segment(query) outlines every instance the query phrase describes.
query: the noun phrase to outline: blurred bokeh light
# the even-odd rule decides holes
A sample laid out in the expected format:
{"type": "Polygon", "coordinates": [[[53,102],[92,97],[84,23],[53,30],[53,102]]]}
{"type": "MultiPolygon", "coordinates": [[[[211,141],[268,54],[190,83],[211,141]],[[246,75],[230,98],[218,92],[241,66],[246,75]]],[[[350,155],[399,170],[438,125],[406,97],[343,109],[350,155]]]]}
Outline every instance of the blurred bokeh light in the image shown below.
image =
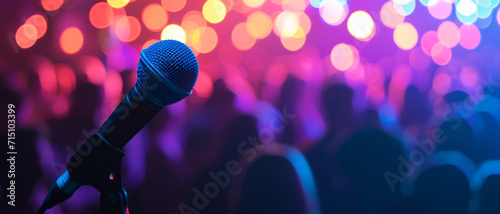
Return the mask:
{"type": "Polygon", "coordinates": [[[61,34],[59,41],[60,47],[63,52],[67,54],[74,54],[78,52],[82,47],[84,43],[84,37],[82,33],[79,28],[73,27],[67,27],[61,34]]]}

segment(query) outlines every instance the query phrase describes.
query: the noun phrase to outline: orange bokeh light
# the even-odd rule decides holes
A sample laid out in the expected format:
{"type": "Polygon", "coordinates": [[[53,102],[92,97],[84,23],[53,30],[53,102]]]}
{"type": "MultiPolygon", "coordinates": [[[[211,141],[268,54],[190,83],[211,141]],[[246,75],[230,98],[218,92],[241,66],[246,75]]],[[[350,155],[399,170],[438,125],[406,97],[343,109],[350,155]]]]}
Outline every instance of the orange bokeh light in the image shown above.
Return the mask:
{"type": "Polygon", "coordinates": [[[54,11],[60,8],[64,2],[64,0],[41,0],[41,4],[43,8],[47,11],[54,11]]]}
{"type": "Polygon", "coordinates": [[[25,24],[20,26],[16,32],[15,37],[16,42],[19,47],[25,49],[29,48],[29,47],[33,46],[37,39],[37,31],[35,27],[31,24],[25,24]]]}
{"type": "Polygon", "coordinates": [[[165,10],[169,11],[170,12],[177,12],[181,10],[185,7],[186,4],[186,0],[161,0],[161,4],[165,10]]]}
{"type": "Polygon", "coordinates": [[[272,21],[270,17],[265,13],[261,11],[256,11],[248,16],[246,24],[247,29],[249,33],[253,36],[258,39],[262,39],[265,38],[271,33],[272,29],[272,21]]]}
{"type": "Polygon", "coordinates": [[[104,2],[97,2],[90,10],[89,15],[89,19],[92,25],[95,27],[100,29],[105,28],[110,26],[113,20],[114,16],[114,12],[112,7],[108,4],[104,2]]]}
{"type": "Polygon", "coordinates": [[[142,20],[145,26],[150,30],[154,32],[157,32],[162,30],[166,25],[168,21],[168,15],[164,8],[159,4],[151,4],[147,6],[143,9],[142,16],[142,20]]]}
{"type": "Polygon", "coordinates": [[[217,45],[218,39],[216,31],[212,28],[207,26],[202,26],[197,29],[193,32],[193,36],[191,38],[191,44],[194,50],[195,50],[200,53],[208,53],[215,49],[216,45],[217,45]]]}
{"type": "Polygon", "coordinates": [[[142,49],[146,49],[147,48],[153,44],[161,40],[155,39],[151,39],[147,41],[143,44],[142,49]]]}
{"type": "Polygon", "coordinates": [[[300,27],[306,35],[308,34],[311,28],[311,21],[309,17],[306,13],[301,13],[303,14],[298,15],[299,23],[300,27]]]}
{"type": "Polygon", "coordinates": [[[222,4],[223,2],[225,6],[227,11],[228,12],[232,10],[234,3],[234,1],[232,0],[221,0],[222,4]]]}
{"type": "Polygon", "coordinates": [[[118,20],[115,26],[115,32],[118,39],[124,42],[130,42],[135,40],[140,34],[141,30],[141,26],[139,21],[135,17],[131,16],[124,16],[118,20]]]}
{"type": "Polygon", "coordinates": [[[189,21],[194,23],[199,27],[204,26],[208,25],[207,24],[206,20],[203,17],[202,13],[199,11],[192,10],[194,11],[190,11],[185,14],[182,20],[182,23],[183,23],[189,21]]]}
{"type": "Polygon", "coordinates": [[[60,37],[59,43],[62,51],[67,54],[74,54],[78,52],[82,47],[84,42],[84,38],[82,33],[78,28],[74,27],[69,27],[63,31],[60,37]]]}
{"type": "Polygon", "coordinates": [[[284,48],[285,47],[287,50],[292,51],[296,51],[300,49],[304,46],[306,39],[305,35],[302,29],[300,27],[298,31],[300,35],[301,36],[294,36],[290,37],[282,36],[281,38],[281,42],[284,48]]]}
{"type": "Polygon", "coordinates": [[[237,24],[234,28],[231,35],[232,42],[234,46],[238,49],[242,51],[248,50],[253,47],[256,42],[256,38],[251,35],[247,30],[245,22],[244,22],[237,24]]]}
{"type": "Polygon", "coordinates": [[[32,16],[26,21],[26,24],[30,24],[34,26],[36,28],[37,34],[37,39],[41,38],[46,32],[47,30],[47,22],[45,18],[42,15],[36,14],[32,16]]]}

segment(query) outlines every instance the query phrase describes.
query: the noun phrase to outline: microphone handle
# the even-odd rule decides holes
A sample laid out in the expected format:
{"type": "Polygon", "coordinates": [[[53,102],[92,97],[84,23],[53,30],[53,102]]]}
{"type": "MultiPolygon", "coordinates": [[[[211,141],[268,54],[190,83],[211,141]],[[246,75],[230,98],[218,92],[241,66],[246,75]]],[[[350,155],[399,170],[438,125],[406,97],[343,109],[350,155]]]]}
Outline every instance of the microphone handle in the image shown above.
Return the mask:
{"type": "Polygon", "coordinates": [[[154,103],[147,97],[145,92],[140,85],[136,83],[100,128],[97,133],[112,146],[118,148],[122,148],[159,112],[162,108],[154,103]]]}

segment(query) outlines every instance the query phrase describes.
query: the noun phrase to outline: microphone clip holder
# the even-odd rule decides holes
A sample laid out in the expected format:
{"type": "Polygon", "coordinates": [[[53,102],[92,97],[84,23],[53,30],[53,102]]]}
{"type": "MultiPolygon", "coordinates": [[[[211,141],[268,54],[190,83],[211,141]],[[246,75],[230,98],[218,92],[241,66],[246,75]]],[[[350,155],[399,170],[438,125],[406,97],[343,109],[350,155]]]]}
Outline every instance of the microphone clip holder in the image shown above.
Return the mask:
{"type": "MultiPolygon", "coordinates": [[[[95,133],[89,137],[71,158],[67,166],[68,182],[72,182],[78,185],[90,185],[96,188],[101,194],[100,196],[101,210],[103,214],[128,214],[128,199],[127,194],[122,185],[121,165],[121,161],[125,153],[124,149],[119,149],[113,146],[99,134],[95,133]]],[[[71,195],[76,189],[66,192],[71,195]]],[[[73,185],[64,185],[67,186],[75,186],[73,185]]],[[[66,190],[62,189],[63,193],[66,190]]]]}

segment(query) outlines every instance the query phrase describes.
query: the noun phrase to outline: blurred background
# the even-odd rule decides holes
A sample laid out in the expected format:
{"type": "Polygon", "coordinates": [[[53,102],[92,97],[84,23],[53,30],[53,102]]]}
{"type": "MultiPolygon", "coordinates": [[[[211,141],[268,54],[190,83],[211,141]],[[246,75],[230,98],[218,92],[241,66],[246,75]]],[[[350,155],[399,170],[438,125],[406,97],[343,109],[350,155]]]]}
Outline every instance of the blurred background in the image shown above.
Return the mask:
{"type": "MultiPolygon", "coordinates": [[[[1,176],[2,213],[34,213],[54,181],[62,174],[69,159],[81,143],[101,125],[135,83],[140,51],[157,41],[167,39],[179,40],[193,49],[199,61],[200,72],[192,95],[178,103],[168,106],[128,143],[123,163],[123,183],[128,192],[130,213],[474,213],[500,213],[500,124],[500,53],[499,0],[241,0],[107,0],[18,0],[1,2],[0,84],[2,112],[6,112],[8,103],[16,105],[16,207],[7,206],[7,176],[1,176]]],[[[99,213],[99,193],[91,187],[82,187],[67,201],[46,213],[99,213]]],[[[2,172],[8,171],[8,162],[1,161],[2,172]]],[[[2,136],[8,135],[6,129],[1,129],[2,136]]]]}

